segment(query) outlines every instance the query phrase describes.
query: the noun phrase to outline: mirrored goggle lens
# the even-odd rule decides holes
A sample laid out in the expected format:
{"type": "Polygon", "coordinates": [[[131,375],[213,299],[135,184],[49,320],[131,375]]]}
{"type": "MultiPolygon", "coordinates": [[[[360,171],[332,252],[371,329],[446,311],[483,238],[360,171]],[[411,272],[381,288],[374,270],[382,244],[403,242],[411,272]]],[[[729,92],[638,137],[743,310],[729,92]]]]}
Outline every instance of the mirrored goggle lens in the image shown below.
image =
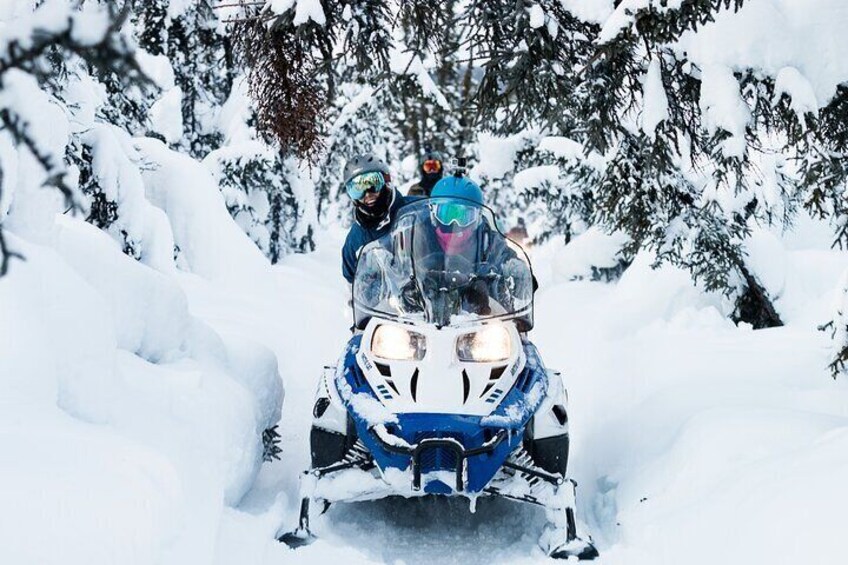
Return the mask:
{"type": "Polygon", "coordinates": [[[382,190],[385,185],[385,180],[381,172],[369,172],[357,176],[349,180],[346,184],[346,189],[349,196],[354,200],[361,200],[364,196],[366,192],[378,192],[382,190]]]}
{"type": "Polygon", "coordinates": [[[435,206],[434,214],[437,221],[442,224],[447,226],[453,224],[461,227],[465,227],[476,223],[480,215],[480,210],[474,207],[458,203],[442,203],[435,206]]]}
{"type": "Polygon", "coordinates": [[[440,161],[436,160],[427,160],[423,162],[422,168],[425,173],[436,173],[441,171],[442,165],[440,161]]]}

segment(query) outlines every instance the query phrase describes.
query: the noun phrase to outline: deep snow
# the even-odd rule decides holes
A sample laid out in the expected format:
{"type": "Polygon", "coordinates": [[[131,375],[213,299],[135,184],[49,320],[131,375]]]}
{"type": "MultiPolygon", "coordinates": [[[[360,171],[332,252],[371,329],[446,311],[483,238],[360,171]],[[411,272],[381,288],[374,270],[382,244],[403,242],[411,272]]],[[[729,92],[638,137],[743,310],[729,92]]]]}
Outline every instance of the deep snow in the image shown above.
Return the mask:
{"type": "MultiPolygon", "coordinates": [[[[164,276],[125,257],[108,236],[78,220],[59,218],[48,240],[37,246],[11,234],[10,242],[28,256],[0,285],[2,354],[0,534],[0,563],[160,563],[407,562],[536,562],[546,559],[535,543],[544,522],[543,512],[504,501],[482,500],[471,515],[466,500],[400,499],[337,505],[313,524],[321,540],[294,553],[274,540],[277,531],[295,524],[298,474],[308,463],[308,434],[313,392],[323,365],[334,363],[348,336],[347,290],[339,274],[340,232],[319,233],[319,252],[286,257],[281,265],[239,274],[212,269],[204,276],[178,271],[164,276]],[[255,482],[257,435],[281,394],[277,370],[286,386],[282,416],[283,460],[263,466],[255,482]]],[[[840,512],[848,502],[843,482],[848,466],[848,385],[828,375],[829,339],[815,327],[827,318],[846,255],[823,250],[828,230],[802,221],[795,233],[780,238],[766,232],[752,259],[768,267],[765,278],[789,326],[757,332],[728,322],[725,301],[695,289],[686,274],[668,267],[654,271],[643,254],[616,284],[574,280],[576,262],[608,261],[608,243],[591,234],[576,240],[577,256],[555,242],[531,251],[541,284],[536,303],[537,326],[531,335],[549,366],[563,370],[570,394],[573,475],[578,481],[578,510],[602,551],[601,563],[818,563],[842,563],[840,512]]],[[[189,241],[193,234],[176,229],[177,237],[189,241]]]]}

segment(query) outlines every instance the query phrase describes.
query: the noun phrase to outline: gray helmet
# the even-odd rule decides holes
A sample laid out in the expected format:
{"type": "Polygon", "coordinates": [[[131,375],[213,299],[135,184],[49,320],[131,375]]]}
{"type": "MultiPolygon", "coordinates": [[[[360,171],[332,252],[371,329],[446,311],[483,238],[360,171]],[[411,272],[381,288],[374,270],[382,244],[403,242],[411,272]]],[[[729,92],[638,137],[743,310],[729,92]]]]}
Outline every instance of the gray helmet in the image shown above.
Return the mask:
{"type": "Polygon", "coordinates": [[[353,178],[363,173],[372,172],[382,172],[388,184],[390,180],[390,171],[388,167],[380,158],[373,154],[362,154],[356,156],[349,160],[345,166],[344,173],[344,184],[353,178]]]}
{"type": "Polygon", "coordinates": [[[428,160],[436,160],[440,162],[444,165],[444,161],[442,153],[436,150],[429,149],[425,152],[422,159],[421,158],[421,163],[428,160]]]}

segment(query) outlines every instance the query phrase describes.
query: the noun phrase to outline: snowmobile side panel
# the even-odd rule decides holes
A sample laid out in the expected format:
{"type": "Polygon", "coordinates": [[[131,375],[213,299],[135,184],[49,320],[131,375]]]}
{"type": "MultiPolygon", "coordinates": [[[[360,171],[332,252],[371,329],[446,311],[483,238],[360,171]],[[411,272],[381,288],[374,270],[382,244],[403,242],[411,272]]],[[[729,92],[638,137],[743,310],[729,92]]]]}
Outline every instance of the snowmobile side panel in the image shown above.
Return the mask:
{"type": "Polygon", "coordinates": [[[567,476],[567,470],[569,447],[569,435],[564,435],[532,440],[528,443],[527,447],[529,452],[537,466],[551,473],[559,474],[564,477],[567,476]]]}
{"type": "Polygon", "coordinates": [[[348,443],[346,435],[326,430],[313,426],[310,433],[310,445],[312,468],[319,468],[328,466],[338,462],[342,459],[346,452],[348,443]]]}

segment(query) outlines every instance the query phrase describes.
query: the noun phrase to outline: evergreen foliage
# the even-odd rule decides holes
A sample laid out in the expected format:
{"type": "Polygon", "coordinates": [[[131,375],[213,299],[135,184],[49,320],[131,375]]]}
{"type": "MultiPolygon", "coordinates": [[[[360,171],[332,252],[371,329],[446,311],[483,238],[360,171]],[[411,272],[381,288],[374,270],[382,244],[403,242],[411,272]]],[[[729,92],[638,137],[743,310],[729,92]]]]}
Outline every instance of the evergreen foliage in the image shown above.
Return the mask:
{"type": "MultiPolygon", "coordinates": [[[[104,6],[107,11],[108,24],[96,40],[78,32],[77,28],[90,24],[81,12],[72,13],[59,28],[47,22],[43,25],[37,24],[23,36],[13,38],[0,49],[0,89],[7,88],[6,81],[15,73],[15,77],[31,77],[46,91],[61,99],[64,83],[82,66],[99,76],[120,77],[124,89],[140,91],[149,87],[149,81],[140,68],[135,58],[132,46],[120,30],[130,14],[128,3],[119,9],[111,3],[104,6]]],[[[17,145],[26,149],[44,171],[46,185],[56,188],[63,194],[69,208],[80,209],[84,207],[74,174],[70,174],[65,154],[58,154],[45,145],[31,129],[26,117],[19,115],[13,106],[0,105],[0,132],[5,131],[17,145]]],[[[2,225],[0,221],[0,276],[7,274],[9,258],[22,257],[8,248],[2,234],[2,225]]],[[[82,155],[82,145],[77,143],[76,150],[68,148],[69,161],[73,166],[76,156],[82,155]]],[[[107,211],[94,212],[104,222],[107,211]]],[[[0,197],[4,187],[0,184],[0,197]]],[[[110,204],[102,203],[108,209],[110,204]]]]}
{"type": "MultiPolygon", "coordinates": [[[[174,3],[170,0],[156,0],[152,2],[136,2],[134,16],[139,44],[153,55],[164,55],[171,62],[176,86],[180,89],[183,135],[177,147],[197,158],[204,158],[224,147],[229,147],[222,163],[218,154],[209,161],[223,191],[229,195],[234,190],[247,197],[234,203],[228,198],[229,209],[273,263],[292,251],[313,250],[312,227],[300,225],[310,216],[301,207],[303,203],[295,194],[292,183],[299,183],[298,166],[290,161],[287,151],[275,151],[256,147],[251,133],[258,121],[270,115],[260,106],[255,114],[250,110],[245,127],[237,126],[242,135],[238,140],[228,139],[221,118],[224,106],[232,99],[238,104],[249,105],[239,92],[243,61],[237,60],[232,38],[225,32],[216,10],[216,2],[205,0],[184,4],[174,3]],[[249,206],[247,201],[260,202],[264,199],[267,205],[249,206]],[[250,215],[251,220],[245,223],[244,214],[250,215]],[[245,145],[245,137],[252,137],[245,145]]],[[[309,102],[310,97],[306,97],[292,101],[304,108],[309,102]]],[[[273,124],[297,126],[291,122],[272,119],[273,124]]],[[[279,69],[271,68],[267,76],[279,76],[279,69]]]]}
{"type": "Polygon", "coordinates": [[[138,32],[139,45],[152,55],[166,55],[174,71],[175,81],[181,91],[184,134],[179,145],[195,158],[203,158],[210,151],[223,143],[222,134],[215,127],[216,110],[226,101],[232,88],[237,69],[232,57],[232,50],[228,36],[219,32],[219,21],[213,9],[215,3],[210,0],[200,0],[188,3],[179,11],[174,10],[171,0],[139,1],[135,0],[133,13],[138,32]]]}
{"type": "MultiPolygon", "coordinates": [[[[102,101],[94,109],[96,127],[70,135],[62,152],[56,152],[30,131],[26,117],[17,115],[14,107],[0,107],[0,124],[15,144],[25,147],[45,171],[46,183],[64,193],[70,211],[81,213],[89,222],[112,235],[128,255],[144,261],[147,246],[137,213],[124,208],[128,191],[141,189],[141,168],[128,135],[164,138],[150,118],[164,101],[162,77],[148,78],[141,69],[153,64],[156,73],[172,74],[176,92],[175,105],[182,116],[172,146],[199,159],[225,146],[239,166],[220,179],[223,192],[234,188],[249,196],[261,191],[269,204],[254,221],[268,231],[263,250],[273,262],[290,252],[312,250],[313,217],[310,179],[298,162],[285,154],[243,143],[254,129],[252,123],[246,123],[235,140],[226,130],[222,115],[250,113],[248,100],[238,98],[224,111],[236,89],[241,67],[234,57],[230,36],[224,33],[212,0],[191,3],[156,0],[149,2],[129,1],[118,6],[111,2],[68,3],[66,25],[58,29],[45,17],[46,27],[38,27],[38,12],[34,16],[35,27],[26,34],[11,35],[8,44],[0,45],[0,86],[15,72],[27,73],[61,106],[77,111],[74,89],[95,90],[102,101]],[[105,9],[110,23],[99,38],[91,38],[92,13],[105,9]],[[100,154],[99,146],[113,148],[100,154]]],[[[0,273],[6,274],[9,258],[19,256],[7,246],[0,230],[0,273]]],[[[229,208],[235,214],[243,212],[237,207],[229,208]]],[[[168,115],[166,126],[174,127],[168,115]]],[[[43,12],[57,9],[51,4],[43,12]]]]}
{"type": "MultiPolygon", "coordinates": [[[[770,104],[768,83],[745,89],[752,116],[742,131],[729,131],[704,114],[702,73],[673,46],[683,33],[711,20],[719,9],[738,9],[742,2],[733,0],[684,1],[675,10],[657,1],[632,9],[615,34],[582,22],[555,6],[543,8],[545,26],[537,16],[535,26],[523,23],[527,11],[510,13],[504,6],[480,42],[494,41],[523,47],[506,51],[506,64],[488,64],[478,92],[479,116],[491,129],[512,129],[534,125],[549,134],[565,136],[583,145],[585,153],[604,154],[607,163],[600,175],[580,165],[565,169],[567,179],[578,186],[566,191],[537,188],[527,196],[544,199],[565,218],[575,216],[628,235],[631,243],[622,254],[630,257],[639,249],[653,249],[659,262],[667,262],[686,268],[705,289],[719,291],[738,302],[734,318],[762,328],[782,323],[767,293],[745,262],[744,242],[751,230],[751,222],[779,223],[791,220],[797,201],[791,181],[778,169],[773,176],[782,195],[781,202],[767,202],[757,196],[758,168],[768,151],[758,137],[794,128],[793,118],[770,104]],[[645,124],[654,100],[645,92],[650,72],[656,73],[664,104],[656,123],[645,124]],[[568,38],[548,48],[559,35],[568,38]]],[[[553,232],[571,236],[572,221],[547,226],[553,232]]],[[[754,75],[745,75],[752,86],[754,75]]]]}
{"type": "Polygon", "coordinates": [[[262,435],[263,445],[263,453],[262,457],[263,461],[268,462],[279,460],[282,453],[282,449],[279,445],[281,442],[281,437],[278,431],[278,427],[274,426],[263,431],[262,435]]]}
{"type": "MultiPolygon", "coordinates": [[[[685,267],[709,290],[718,290],[739,301],[738,317],[764,327],[780,323],[765,291],[745,264],[743,243],[750,231],[749,220],[773,221],[775,211],[746,186],[753,166],[756,119],[741,134],[742,152],[738,132],[704,126],[698,70],[669,47],[681,34],[711,20],[718,9],[739,9],[740,0],[684,0],[676,10],[652,1],[632,11],[618,33],[601,41],[601,26],[579,20],[558,1],[504,2],[477,0],[459,4],[370,2],[322,2],[326,24],[296,23],[293,9],[277,15],[261,10],[252,24],[273,39],[240,44],[250,53],[254,80],[271,82],[265,46],[271,43],[296,44],[299,64],[310,66],[312,84],[287,83],[273,95],[289,102],[296,100],[298,88],[313,91],[312,104],[328,99],[339,84],[357,84],[356,93],[375,86],[380,106],[360,103],[358,109],[371,111],[353,121],[338,110],[344,126],[330,131],[328,158],[324,160],[320,192],[322,200],[332,195],[344,157],[361,150],[389,145],[380,130],[393,123],[408,145],[401,150],[415,154],[421,152],[426,132],[449,132],[453,142],[438,146],[460,152],[468,135],[463,126],[473,123],[477,128],[508,136],[536,130],[542,135],[567,136],[589,152],[607,156],[607,167],[602,173],[578,163],[551,160],[528,145],[516,154],[517,169],[554,163],[563,169],[559,178],[516,193],[511,172],[499,180],[483,177],[490,203],[504,210],[533,209],[557,210],[556,219],[547,223],[542,238],[559,232],[567,237],[593,223],[628,234],[632,245],[622,253],[626,259],[642,248],[655,249],[658,259],[685,267]],[[643,82],[651,62],[657,64],[669,111],[651,132],[634,133],[633,124],[644,107],[643,82]],[[403,50],[407,67],[426,59],[435,60],[433,75],[459,88],[440,88],[439,96],[431,97],[403,69],[391,68],[397,50],[403,50]],[[742,210],[727,210],[695,182],[693,170],[707,170],[710,191],[752,194],[742,210]],[[480,65],[475,80],[460,81],[460,51],[467,58],[469,78],[472,64],[480,65]],[[402,43],[394,46],[388,36],[390,13],[397,13],[402,43]],[[344,49],[340,54],[329,47],[343,36],[344,49]],[[342,128],[344,142],[334,135],[342,128]]],[[[308,154],[325,132],[320,131],[319,108],[307,105],[310,122],[308,154]]],[[[774,126],[776,109],[754,101],[767,126],[774,126]]],[[[792,203],[788,195],[779,206],[786,217],[792,217],[792,203]]],[[[274,132],[283,144],[287,138],[304,139],[293,132],[274,132]]],[[[253,88],[261,107],[263,91],[253,88]]],[[[287,77],[293,70],[281,69],[287,77]]]]}
{"type": "Polygon", "coordinates": [[[246,17],[236,22],[232,30],[237,48],[250,68],[251,97],[256,101],[260,131],[288,151],[311,160],[318,165],[317,185],[319,206],[323,208],[336,194],[345,160],[356,153],[375,152],[399,170],[404,155],[420,156],[429,147],[454,155],[464,152],[472,140],[469,117],[460,110],[471,89],[471,65],[459,61],[461,29],[454,24],[459,2],[389,2],[377,0],[321,2],[325,23],[297,21],[294,9],[276,15],[267,7],[244,10],[246,17]],[[424,67],[434,67],[434,73],[427,73],[424,67]]]}

